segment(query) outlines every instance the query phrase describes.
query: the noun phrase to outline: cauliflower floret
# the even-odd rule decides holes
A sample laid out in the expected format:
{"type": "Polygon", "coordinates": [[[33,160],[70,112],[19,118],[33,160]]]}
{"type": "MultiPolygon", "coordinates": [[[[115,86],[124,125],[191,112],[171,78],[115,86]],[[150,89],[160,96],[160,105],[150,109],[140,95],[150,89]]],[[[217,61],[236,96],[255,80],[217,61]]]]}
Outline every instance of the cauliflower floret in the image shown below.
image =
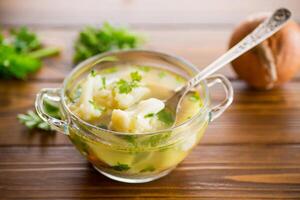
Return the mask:
{"type": "Polygon", "coordinates": [[[98,106],[97,107],[95,103],[93,100],[94,95],[94,91],[98,89],[101,85],[99,85],[99,81],[101,84],[101,76],[99,75],[94,76],[90,75],[89,75],[86,81],[83,83],[82,88],[82,92],[80,96],[80,98],[75,107],[74,112],[80,117],[85,120],[90,120],[94,118],[100,117],[104,110],[104,109],[98,106]]]}
{"type": "Polygon", "coordinates": [[[150,89],[146,87],[135,87],[137,88],[133,88],[132,91],[126,94],[124,93],[119,93],[117,87],[115,90],[115,96],[114,98],[116,102],[118,108],[122,109],[126,109],[130,107],[139,101],[144,97],[150,93],[150,89]]]}
{"type": "Polygon", "coordinates": [[[113,130],[125,132],[131,132],[135,133],[140,132],[144,132],[156,130],[158,126],[159,122],[156,116],[155,115],[165,107],[164,103],[160,100],[155,98],[151,98],[140,102],[137,106],[124,111],[119,109],[117,109],[113,110],[111,119],[110,128],[113,130]]]}

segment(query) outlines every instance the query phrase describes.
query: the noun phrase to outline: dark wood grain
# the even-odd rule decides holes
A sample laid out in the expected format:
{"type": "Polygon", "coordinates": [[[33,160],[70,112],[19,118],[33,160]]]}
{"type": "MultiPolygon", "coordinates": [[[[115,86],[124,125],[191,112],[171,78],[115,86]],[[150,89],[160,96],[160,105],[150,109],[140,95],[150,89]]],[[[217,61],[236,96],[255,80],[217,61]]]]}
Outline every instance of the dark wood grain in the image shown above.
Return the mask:
{"type": "Polygon", "coordinates": [[[72,147],[0,147],[1,162],[0,167],[0,184],[2,188],[2,197],[11,198],[25,198],[52,199],[77,197],[86,199],[118,197],[144,198],[148,197],[152,198],[175,197],[189,199],[193,197],[223,198],[239,199],[243,197],[265,199],[299,198],[300,192],[300,164],[299,145],[216,145],[203,146],[199,145],[177,169],[166,177],[150,183],[135,185],[114,182],[97,173],[72,147]]]}

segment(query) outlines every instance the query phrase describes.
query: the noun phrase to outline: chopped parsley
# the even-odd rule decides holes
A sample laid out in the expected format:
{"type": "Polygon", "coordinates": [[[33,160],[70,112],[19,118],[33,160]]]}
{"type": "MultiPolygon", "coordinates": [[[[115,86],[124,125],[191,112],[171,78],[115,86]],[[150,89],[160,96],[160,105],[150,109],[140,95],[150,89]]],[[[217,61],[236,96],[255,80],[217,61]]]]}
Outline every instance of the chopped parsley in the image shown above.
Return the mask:
{"type": "Polygon", "coordinates": [[[136,138],[138,138],[134,135],[125,135],[124,134],[123,139],[135,146],[137,146],[137,143],[136,138]]]}
{"type": "Polygon", "coordinates": [[[123,94],[123,93],[127,94],[131,92],[133,88],[138,87],[138,84],[135,82],[130,82],[123,80],[125,79],[121,79],[117,82],[118,90],[119,88],[119,93],[123,94]]]}
{"type": "Polygon", "coordinates": [[[153,166],[149,166],[145,168],[140,171],[141,172],[151,172],[155,171],[155,168],[153,166]]]}
{"type": "Polygon", "coordinates": [[[180,76],[178,75],[176,75],[175,78],[178,83],[184,83],[186,80],[180,76]]]}
{"type": "Polygon", "coordinates": [[[173,124],[174,120],[174,118],[171,112],[170,112],[165,109],[164,109],[159,112],[157,114],[158,119],[168,125],[169,125],[173,124]]]}
{"type": "Polygon", "coordinates": [[[160,72],[158,75],[159,78],[164,78],[166,75],[166,73],[164,72],[160,72]]]}
{"type": "Polygon", "coordinates": [[[118,71],[117,67],[113,67],[109,68],[102,70],[103,73],[108,74],[114,73],[118,71]]]}
{"type": "Polygon", "coordinates": [[[152,69],[151,68],[147,66],[140,66],[139,68],[141,71],[148,72],[152,69]]]}
{"type": "Polygon", "coordinates": [[[144,118],[149,118],[154,116],[154,113],[149,113],[145,115],[144,118]]]}
{"type": "Polygon", "coordinates": [[[147,140],[142,141],[142,143],[140,144],[147,146],[154,147],[158,146],[158,145],[166,142],[171,136],[172,135],[171,132],[165,132],[167,133],[162,133],[154,135],[151,136],[146,139],[147,140]]]}
{"type": "Polygon", "coordinates": [[[118,162],[117,165],[112,166],[113,169],[117,171],[126,171],[130,169],[130,167],[126,164],[122,164],[118,162]]]}
{"type": "Polygon", "coordinates": [[[139,73],[140,72],[137,71],[133,72],[130,74],[132,81],[137,81],[137,82],[141,81],[142,77],[139,73]]]}
{"type": "Polygon", "coordinates": [[[121,79],[117,82],[117,86],[119,90],[119,93],[123,93],[127,94],[131,92],[133,88],[135,88],[139,86],[138,82],[140,82],[142,78],[142,76],[136,71],[137,72],[133,72],[129,75],[131,76],[131,81],[127,81],[123,79],[121,79]]]}
{"type": "Polygon", "coordinates": [[[189,97],[189,100],[193,102],[196,102],[200,100],[200,97],[198,93],[196,91],[194,94],[189,97]]]}
{"type": "Polygon", "coordinates": [[[106,78],[104,77],[101,78],[102,84],[102,88],[105,89],[106,89],[106,78]]]}
{"type": "Polygon", "coordinates": [[[90,73],[92,77],[95,77],[97,74],[95,70],[93,68],[90,73]]]}

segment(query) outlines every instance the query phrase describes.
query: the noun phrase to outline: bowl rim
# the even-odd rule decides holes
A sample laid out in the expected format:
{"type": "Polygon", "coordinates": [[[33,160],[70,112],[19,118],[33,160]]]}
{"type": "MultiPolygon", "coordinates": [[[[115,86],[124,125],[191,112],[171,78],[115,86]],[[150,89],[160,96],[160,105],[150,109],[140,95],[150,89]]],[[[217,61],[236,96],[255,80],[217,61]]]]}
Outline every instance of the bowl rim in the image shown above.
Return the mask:
{"type": "MultiPolygon", "coordinates": [[[[203,107],[201,107],[196,115],[178,125],[164,129],[148,132],[134,133],[120,132],[102,128],[89,123],[79,117],[68,108],[66,101],[66,88],[68,83],[76,72],[94,62],[99,59],[121,53],[146,53],[155,54],[159,56],[162,56],[168,59],[176,61],[192,70],[192,72],[196,74],[200,70],[196,66],[191,63],[183,58],[178,56],[163,52],[150,50],[140,49],[132,49],[128,50],[116,50],[98,54],[87,59],[81,62],[75,66],[72,70],[66,77],[63,82],[62,88],[60,92],[60,96],[64,111],[67,111],[67,118],[70,122],[70,114],[72,119],[74,118],[84,125],[94,130],[98,130],[102,132],[106,132],[111,134],[123,136],[128,135],[154,135],[174,131],[186,127],[196,119],[202,116],[208,110],[209,102],[209,90],[206,80],[201,81],[203,88],[205,96],[203,103],[203,107]]],[[[94,135],[100,137],[100,135],[95,133],[94,135]]]]}

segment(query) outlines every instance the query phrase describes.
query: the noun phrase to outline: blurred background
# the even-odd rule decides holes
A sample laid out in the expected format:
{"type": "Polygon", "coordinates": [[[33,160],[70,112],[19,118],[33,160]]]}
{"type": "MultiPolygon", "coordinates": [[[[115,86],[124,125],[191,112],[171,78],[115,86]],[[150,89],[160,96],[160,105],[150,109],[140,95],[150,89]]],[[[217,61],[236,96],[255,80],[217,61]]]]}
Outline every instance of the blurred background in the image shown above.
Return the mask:
{"type": "MultiPolygon", "coordinates": [[[[293,18],[300,22],[300,2],[297,0],[269,0],[265,1],[259,0],[211,0],[207,1],[191,0],[101,0],[63,0],[28,0],[24,1],[16,0],[0,0],[0,24],[4,27],[20,26],[23,25],[28,26],[40,35],[43,43],[56,46],[60,46],[63,48],[62,57],[65,66],[61,70],[68,70],[71,65],[71,57],[73,50],[73,42],[80,29],[87,25],[92,25],[101,26],[103,22],[108,21],[114,25],[129,26],[135,30],[144,34],[148,39],[145,48],[156,50],[164,51],[181,56],[189,60],[197,66],[202,67],[208,64],[214,59],[228,48],[228,41],[234,27],[248,16],[254,13],[273,11],[277,8],[282,7],[288,7],[293,13],[293,18]]],[[[230,78],[235,75],[230,68],[226,68],[221,71],[230,78]]],[[[54,71],[52,66],[52,69],[40,71],[38,77],[43,77],[47,74],[49,70],[54,71]]],[[[56,78],[63,78],[60,73],[57,73],[56,78]]]]}
{"type": "Polygon", "coordinates": [[[89,24],[99,24],[106,20],[118,23],[134,25],[140,27],[166,27],[166,29],[171,26],[185,26],[181,28],[187,28],[191,26],[211,26],[212,28],[218,26],[233,26],[246,16],[252,13],[260,11],[271,11],[279,7],[288,7],[293,12],[294,18],[299,21],[300,17],[300,2],[297,0],[213,0],[206,1],[200,0],[123,0],[64,0],[28,0],[24,1],[16,0],[0,0],[0,24],[20,25],[18,24],[54,26],[79,26],[89,24]]]}

